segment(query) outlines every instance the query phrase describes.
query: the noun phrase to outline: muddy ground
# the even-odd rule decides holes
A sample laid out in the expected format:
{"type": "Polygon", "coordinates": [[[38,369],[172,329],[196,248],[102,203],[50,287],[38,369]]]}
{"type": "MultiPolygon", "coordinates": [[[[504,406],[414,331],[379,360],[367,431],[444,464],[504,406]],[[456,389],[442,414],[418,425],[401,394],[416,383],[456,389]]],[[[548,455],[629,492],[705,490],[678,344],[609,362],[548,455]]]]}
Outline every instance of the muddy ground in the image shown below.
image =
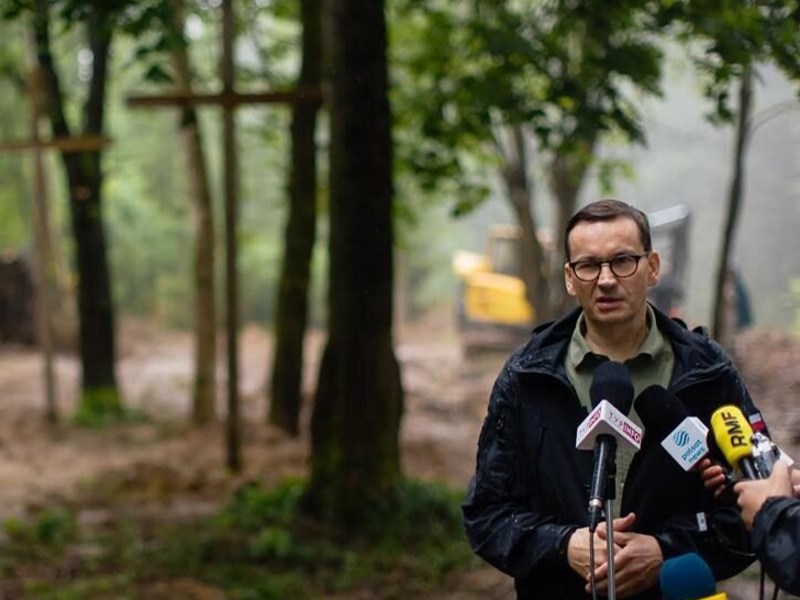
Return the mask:
{"type": "MultiPolygon", "coordinates": [[[[186,426],[191,388],[191,337],[186,333],[161,330],[145,322],[128,320],[120,328],[118,374],[127,405],[143,410],[150,418],[147,422],[107,431],[82,430],[66,425],[52,427],[44,421],[45,404],[41,356],[30,349],[0,347],[0,519],[16,516],[49,502],[81,499],[87,480],[103,480],[116,489],[127,489],[141,511],[168,512],[178,518],[210,513],[244,480],[257,479],[270,483],[306,471],[307,436],[294,440],[264,425],[265,405],[264,391],[270,358],[270,338],[262,328],[247,326],[241,337],[241,404],[244,417],[243,473],[233,476],[225,469],[224,430],[219,424],[194,431],[186,426]]],[[[505,356],[496,352],[465,357],[448,318],[434,318],[399,328],[397,353],[403,367],[406,408],[402,430],[403,464],[407,475],[443,482],[464,489],[474,465],[475,446],[491,384],[505,356]]],[[[792,456],[800,457],[800,340],[785,333],[754,329],[739,336],[734,355],[776,438],[792,456]]],[[[450,582],[446,588],[427,597],[431,600],[513,599],[513,587],[509,579],[486,566],[450,582]]],[[[74,356],[60,355],[56,359],[57,401],[61,413],[68,416],[75,406],[79,368],[74,356]]],[[[731,598],[757,598],[751,578],[742,576],[727,586],[731,598]]],[[[311,336],[306,388],[313,389],[321,336],[311,336]]],[[[206,598],[199,590],[174,588],[172,598],[206,598]]],[[[81,519],[104,518],[88,509],[81,519]]],[[[224,397],[224,371],[220,372],[220,398],[224,397]]],[[[369,596],[352,596],[336,600],[369,600],[369,596]]],[[[219,413],[224,415],[224,400],[220,401],[219,413]]]]}

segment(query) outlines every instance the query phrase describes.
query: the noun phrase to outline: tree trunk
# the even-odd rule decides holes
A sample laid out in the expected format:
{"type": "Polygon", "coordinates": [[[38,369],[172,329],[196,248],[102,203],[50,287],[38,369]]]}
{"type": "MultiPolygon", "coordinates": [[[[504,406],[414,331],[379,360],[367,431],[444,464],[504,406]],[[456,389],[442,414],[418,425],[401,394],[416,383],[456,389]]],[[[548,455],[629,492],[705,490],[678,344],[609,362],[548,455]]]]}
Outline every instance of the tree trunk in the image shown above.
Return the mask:
{"type": "Polygon", "coordinates": [[[311,427],[312,442],[311,477],[307,499],[309,508],[319,516],[331,518],[344,525],[357,526],[363,509],[386,501],[400,478],[399,429],[402,410],[402,387],[392,339],[393,238],[392,229],[392,149],[386,50],[387,41],[384,2],[377,0],[329,0],[325,17],[330,82],[329,99],[331,122],[330,169],[330,247],[329,335],[322,360],[311,427]]]}
{"type": "Polygon", "coordinates": [[[533,195],[532,183],[527,171],[529,162],[524,133],[522,126],[514,124],[509,131],[510,138],[508,145],[499,144],[505,165],[503,172],[503,177],[511,207],[515,214],[520,228],[520,266],[521,276],[525,284],[527,301],[534,307],[534,322],[540,322],[547,320],[549,315],[548,288],[549,283],[544,266],[547,259],[546,252],[537,236],[537,222],[535,214],[532,209],[533,195]]]}
{"type": "Polygon", "coordinates": [[[730,255],[738,222],[744,189],[744,163],[750,132],[750,122],[752,110],[753,78],[753,66],[747,66],[741,77],[739,97],[739,107],[736,128],[736,137],[732,178],[728,194],[728,203],[725,226],[722,238],[716,279],[714,313],[712,336],[725,345],[731,345],[730,332],[726,326],[726,285],[729,279],[730,255]]]}
{"type": "MultiPolygon", "coordinates": [[[[216,315],[214,266],[215,259],[213,211],[209,180],[197,110],[193,105],[182,106],[180,117],[180,131],[186,157],[192,206],[194,210],[195,242],[193,270],[194,314],[195,372],[192,408],[192,420],[195,425],[203,425],[215,419],[216,395],[216,315]]],[[[192,75],[186,45],[180,45],[173,50],[172,57],[177,92],[192,94],[192,75]]],[[[173,34],[183,36],[184,19],[183,0],[172,0],[173,16],[173,34]]]]}
{"type": "MultiPolygon", "coordinates": [[[[54,367],[54,350],[53,339],[51,289],[55,289],[53,278],[54,269],[49,201],[47,190],[47,173],[44,154],[42,148],[35,148],[33,159],[33,208],[35,240],[35,256],[36,304],[38,335],[43,361],[43,377],[46,401],[46,420],[54,425],[60,418],[57,404],[54,367]]],[[[31,140],[40,141],[40,125],[42,118],[42,96],[40,72],[38,68],[31,74],[28,88],[30,105],[31,140]]]]}
{"type": "MultiPolygon", "coordinates": [[[[317,149],[315,138],[318,103],[299,102],[294,104],[291,131],[291,168],[289,188],[289,213],[284,236],[285,251],[280,280],[275,323],[275,348],[270,383],[269,422],[294,435],[298,435],[301,404],[304,345],[308,311],[308,296],[312,254],[316,236],[317,149]]],[[[303,26],[302,45],[303,57],[298,87],[312,89],[320,87],[321,69],[321,0],[302,0],[302,18],[303,26]]]]}
{"type": "Polygon", "coordinates": [[[554,315],[562,314],[568,307],[570,300],[566,293],[563,276],[563,266],[566,260],[564,253],[565,229],[569,220],[576,211],[579,194],[591,161],[595,143],[593,139],[580,144],[577,150],[573,148],[570,152],[557,152],[552,164],[550,185],[556,204],[556,217],[555,228],[557,233],[553,255],[550,262],[551,268],[550,304],[554,315]]]}
{"type": "MultiPolygon", "coordinates": [[[[122,411],[122,405],[116,383],[114,317],[101,202],[102,176],[100,151],[87,151],[78,153],[62,152],[67,178],[72,227],[75,241],[78,284],[79,339],[82,370],[82,392],[78,413],[79,419],[117,415],[122,411]]],[[[85,24],[88,43],[92,58],[92,74],[84,108],[84,133],[88,135],[101,135],[103,131],[104,105],[109,51],[112,33],[102,14],[94,9],[88,16],[85,24]]],[[[35,22],[35,34],[38,62],[43,71],[48,92],[49,105],[48,110],[54,136],[69,137],[70,131],[64,112],[64,103],[57,73],[50,50],[49,28],[46,3],[38,1],[35,22]]]]}
{"type": "Polygon", "coordinates": [[[538,324],[557,318],[568,307],[563,278],[563,232],[567,222],[575,210],[578,196],[587,171],[594,142],[586,142],[584,150],[574,150],[570,153],[557,153],[551,166],[551,190],[555,198],[555,219],[554,228],[558,232],[554,248],[546,248],[537,235],[537,220],[533,208],[533,191],[528,169],[529,159],[522,126],[516,125],[510,130],[510,145],[499,144],[505,165],[503,175],[510,203],[521,229],[521,270],[526,289],[526,297],[535,310],[534,320],[538,324]]]}

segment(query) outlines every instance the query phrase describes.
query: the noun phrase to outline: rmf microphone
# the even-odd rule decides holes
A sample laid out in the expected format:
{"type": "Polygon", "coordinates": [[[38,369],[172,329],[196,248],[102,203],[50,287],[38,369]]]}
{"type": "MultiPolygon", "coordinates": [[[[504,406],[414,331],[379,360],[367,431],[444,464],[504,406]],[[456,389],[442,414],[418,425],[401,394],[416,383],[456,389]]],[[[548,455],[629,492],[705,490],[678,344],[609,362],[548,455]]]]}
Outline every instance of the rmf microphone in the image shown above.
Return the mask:
{"type": "Polygon", "coordinates": [[[634,391],[628,368],[620,363],[606,360],[595,368],[589,392],[593,409],[579,426],[576,435],[576,448],[585,450],[594,448],[593,474],[590,486],[589,513],[589,531],[594,532],[601,519],[604,501],[612,496],[607,496],[607,485],[610,479],[612,483],[610,490],[613,494],[613,479],[615,472],[615,455],[618,441],[637,449],[641,446],[642,430],[627,417],[633,401],[634,391]]]}
{"type": "Polygon", "coordinates": [[[725,405],[716,410],[711,417],[711,426],[717,443],[724,456],[731,467],[740,469],[745,478],[753,480],[768,478],[776,461],[781,459],[782,454],[780,450],[766,435],[761,432],[754,433],[752,428],[740,409],[733,405],[725,405]]]}
{"type": "Polygon", "coordinates": [[[698,418],[690,415],[683,403],[670,391],[659,385],[652,385],[641,392],[634,402],[634,406],[648,435],[661,440],[661,446],[685,471],[689,471],[703,458],[709,454],[708,437],[708,427],[698,418]]]}
{"type": "Polygon", "coordinates": [[[665,560],[661,568],[660,579],[660,586],[663,600],[727,600],[727,594],[717,592],[715,579],[709,565],[697,553],[689,553],[665,560]]]}

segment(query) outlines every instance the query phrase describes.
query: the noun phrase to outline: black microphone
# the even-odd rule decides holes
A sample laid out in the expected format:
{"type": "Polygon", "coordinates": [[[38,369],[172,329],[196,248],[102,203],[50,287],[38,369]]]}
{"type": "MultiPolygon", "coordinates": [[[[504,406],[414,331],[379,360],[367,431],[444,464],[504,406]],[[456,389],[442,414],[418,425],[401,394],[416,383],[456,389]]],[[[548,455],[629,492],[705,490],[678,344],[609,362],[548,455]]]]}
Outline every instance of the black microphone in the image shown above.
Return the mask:
{"type": "Polygon", "coordinates": [[[660,440],[661,446],[685,471],[689,471],[703,458],[709,455],[708,434],[708,427],[696,417],[691,416],[682,402],[670,391],[659,385],[651,385],[639,394],[634,403],[635,409],[641,420],[647,436],[660,440]]]}
{"type": "MultiPolygon", "coordinates": [[[[614,497],[608,494],[607,485],[611,480],[612,486],[611,492],[613,495],[613,480],[616,468],[615,459],[617,445],[616,436],[609,434],[603,434],[596,436],[593,469],[588,509],[589,515],[589,531],[593,533],[601,519],[605,499],[614,497]]],[[[606,360],[595,368],[589,394],[592,406],[597,407],[604,399],[624,415],[628,414],[633,402],[634,390],[628,368],[620,363],[606,360]]]]}

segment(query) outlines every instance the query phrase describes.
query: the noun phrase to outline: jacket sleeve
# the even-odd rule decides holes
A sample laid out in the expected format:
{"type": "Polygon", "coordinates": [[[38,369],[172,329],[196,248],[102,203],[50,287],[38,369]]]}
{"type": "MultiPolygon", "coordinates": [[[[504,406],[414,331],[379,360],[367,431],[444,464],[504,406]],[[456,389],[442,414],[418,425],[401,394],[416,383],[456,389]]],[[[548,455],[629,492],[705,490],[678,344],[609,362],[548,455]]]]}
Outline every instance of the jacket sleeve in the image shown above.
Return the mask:
{"type": "Polygon", "coordinates": [[[756,514],[752,534],[755,550],[767,573],[780,588],[791,594],[800,595],[800,500],[788,497],[769,498],[756,514]]]}
{"type": "Polygon", "coordinates": [[[506,366],[495,383],[490,400],[488,412],[483,424],[478,444],[477,466],[462,506],[466,535],[473,550],[493,566],[514,577],[523,577],[531,570],[545,563],[566,565],[566,546],[569,536],[578,526],[557,524],[553,516],[544,513],[523,474],[523,458],[515,379],[506,366]]]}

